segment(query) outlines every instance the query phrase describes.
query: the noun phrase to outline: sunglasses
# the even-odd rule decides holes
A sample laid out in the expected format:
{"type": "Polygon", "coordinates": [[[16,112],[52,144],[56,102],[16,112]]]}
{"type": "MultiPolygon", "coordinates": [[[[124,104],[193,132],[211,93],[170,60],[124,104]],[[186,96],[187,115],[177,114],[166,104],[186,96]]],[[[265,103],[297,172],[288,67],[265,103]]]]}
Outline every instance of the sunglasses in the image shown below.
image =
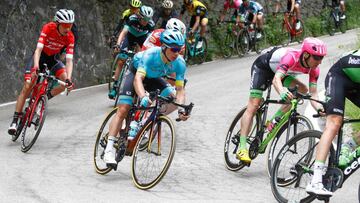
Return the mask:
{"type": "Polygon", "coordinates": [[[71,28],[72,24],[73,23],[61,23],[61,26],[64,28],[71,28]]]}
{"type": "Polygon", "coordinates": [[[313,59],[317,61],[321,61],[324,57],[325,56],[312,55],[313,59]]]}
{"type": "Polygon", "coordinates": [[[146,22],[150,21],[150,18],[146,17],[140,16],[140,19],[146,22]]]}
{"type": "Polygon", "coordinates": [[[171,47],[169,48],[173,53],[177,53],[180,52],[182,48],[180,47],[171,47]]]}

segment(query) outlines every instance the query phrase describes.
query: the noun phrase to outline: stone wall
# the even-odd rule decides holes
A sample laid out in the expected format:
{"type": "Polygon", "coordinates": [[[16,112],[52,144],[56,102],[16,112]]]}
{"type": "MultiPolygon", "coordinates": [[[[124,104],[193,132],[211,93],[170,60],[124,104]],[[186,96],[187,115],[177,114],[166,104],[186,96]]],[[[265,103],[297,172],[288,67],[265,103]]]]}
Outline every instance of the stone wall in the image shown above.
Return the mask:
{"type": "MultiPolygon", "coordinates": [[[[127,0],[91,0],[83,1],[61,0],[54,1],[48,0],[2,0],[0,10],[0,85],[0,103],[14,101],[19,93],[23,84],[23,80],[24,66],[27,58],[30,58],[36,47],[37,40],[43,25],[52,19],[55,13],[58,9],[65,8],[74,10],[76,17],[76,22],[79,32],[79,37],[74,60],[75,64],[73,74],[73,79],[77,88],[98,84],[104,82],[107,72],[107,65],[112,60],[110,56],[110,50],[107,46],[106,41],[107,37],[112,34],[114,28],[119,20],[121,13],[127,5],[127,0]]],[[[304,16],[314,15],[318,14],[322,4],[322,0],[303,0],[303,12],[304,16]]],[[[223,0],[204,0],[208,6],[210,11],[209,16],[216,16],[218,11],[222,8],[223,0]]],[[[155,7],[161,5],[162,0],[142,0],[146,5],[150,5],[155,7]]],[[[175,4],[175,8],[179,11],[182,0],[173,0],[175,4]]],[[[261,0],[264,6],[268,6],[270,1],[264,4],[265,0],[261,0]]]]}

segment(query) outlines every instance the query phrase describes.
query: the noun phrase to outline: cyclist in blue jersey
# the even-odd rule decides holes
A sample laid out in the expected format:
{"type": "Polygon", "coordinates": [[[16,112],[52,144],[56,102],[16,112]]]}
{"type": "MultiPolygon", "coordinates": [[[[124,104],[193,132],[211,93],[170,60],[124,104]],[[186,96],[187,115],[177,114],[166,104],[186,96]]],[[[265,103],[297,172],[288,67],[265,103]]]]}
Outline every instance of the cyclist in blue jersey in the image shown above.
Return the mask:
{"type": "MultiPolygon", "coordinates": [[[[121,86],[117,112],[111,121],[107,145],[105,151],[104,160],[109,167],[116,165],[115,154],[116,150],[113,145],[119,135],[120,125],[126,117],[133,103],[133,97],[135,92],[141,100],[141,106],[148,106],[151,102],[151,101],[145,92],[145,88],[148,91],[161,90],[161,94],[165,96],[174,96],[177,103],[183,104],[185,100],[184,78],[186,69],[186,64],[183,58],[179,54],[185,43],[184,35],[178,30],[165,30],[161,35],[160,39],[162,43],[162,47],[153,47],[142,52],[136,54],[130,67],[125,74],[124,80],[121,86]],[[176,93],[173,92],[173,88],[161,77],[171,73],[176,73],[176,80],[175,85],[176,93]]],[[[184,121],[190,117],[184,114],[184,110],[178,110],[179,118],[184,121]]],[[[164,114],[167,114],[176,109],[176,106],[171,105],[164,114]]],[[[128,139],[130,140],[133,138],[129,134],[128,139]]]]}
{"type": "Polygon", "coordinates": [[[256,24],[258,26],[256,26],[258,30],[256,38],[261,38],[261,31],[263,28],[264,20],[263,7],[257,2],[249,0],[243,0],[243,2],[240,6],[237,13],[238,13],[238,15],[236,21],[237,24],[240,24],[240,27],[243,27],[241,20],[240,21],[241,16],[245,16],[248,12],[248,19],[244,19],[250,21],[251,23],[251,27],[256,24]]]}
{"type": "MultiPolygon", "coordinates": [[[[145,6],[141,6],[139,14],[135,14],[131,15],[128,21],[124,27],[117,40],[117,44],[114,48],[116,53],[122,50],[128,50],[138,45],[140,49],[147,37],[154,29],[154,22],[152,21],[153,11],[152,7],[145,6]]],[[[110,99],[114,99],[117,93],[116,90],[118,85],[117,81],[127,56],[126,54],[119,54],[115,57],[118,57],[117,67],[114,76],[115,81],[112,89],[110,90],[108,95],[110,99]]]]}

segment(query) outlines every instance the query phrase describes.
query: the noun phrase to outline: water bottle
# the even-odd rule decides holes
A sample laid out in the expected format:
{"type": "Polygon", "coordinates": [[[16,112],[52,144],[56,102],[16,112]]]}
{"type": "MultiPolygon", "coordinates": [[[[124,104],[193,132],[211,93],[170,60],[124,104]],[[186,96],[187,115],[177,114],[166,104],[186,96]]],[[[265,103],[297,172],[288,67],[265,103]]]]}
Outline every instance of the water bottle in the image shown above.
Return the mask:
{"type": "Polygon", "coordinates": [[[268,132],[271,132],[272,130],[277,124],[281,119],[280,117],[275,117],[271,122],[271,123],[267,125],[267,128],[268,132]]]}
{"type": "Polygon", "coordinates": [[[130,129],[128,135],[128,140],[133,140],[137,134],[139,129],[139,125],[137,121],[133,120],[134,121],[131,121],[130,125],[130,129]]]}

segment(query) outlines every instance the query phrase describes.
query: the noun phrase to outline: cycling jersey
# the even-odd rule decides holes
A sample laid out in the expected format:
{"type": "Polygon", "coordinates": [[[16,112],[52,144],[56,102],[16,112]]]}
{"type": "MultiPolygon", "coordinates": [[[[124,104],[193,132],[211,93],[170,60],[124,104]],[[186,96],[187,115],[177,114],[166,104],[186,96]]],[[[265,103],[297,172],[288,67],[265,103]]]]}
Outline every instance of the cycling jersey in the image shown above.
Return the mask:
{"type": "MultiPolygon", "coordinates": [[[[292,2],[293,1],[289,0],[287,2],[287,11],[290,12],[291,10],[292,2]]],[[[295,0],[295,6],[296,4],[301,5],[301,0],[295,0]]]]}
{"type": "Polygon", "coordinates": [[[250,92],[251,96],[256,97],[262,97],[262,91],[266,90],[271,83],[275,73],[281,73],[283,77],[281,77],[285,87],[289,87],[292,80],[299,74],[309,74],[309,86],[316,86],[319,74],[319,67],[311,69],[303,67],[300,61],[301,55],[301,51],[296,49],[288,48],[274,48],[264,54],[259,56],[255,61],[252,66],[251,71],[250,92]]]}
{"type": "Polygon", "coordinates": [[[164,63],[161,57],[162,51],[161,47],[154,47],[144,51],[140,52],[135,55],[133,59],[133,65],[137,72],[141,73],[147,78],[157,78],[168,75],[172,73],[176,73],[176,83],[175,81],[176,86],[184,86],[184,80],[186,68],[186,64],[183,58],[179,56],[173,61],[169,63],[164,63]]]}
{"type": "Polygon", "coordinates": [[[226,11],[230,8],[238,9],[242,3],[242,0],[225,0],[223,5],[224,11],[226,11]]]}
{"type": "Polygon", "coordinates": [[[167,16],[163,8],[161,7],[156,10],[153,17],[153,22],[154,20],[155,26],[157,24],[160,18],[162,18],[162,22],[161,23],[160,28],[166,29],[166,25],[169,19],[174,18],[178,18],[178,14],[175,9],[171,9],[171,13],[168,15],[167,16]]]}
{"type": "Polygon", "coordinates": [[[147,38],[143,44],[142,49],[142,51],[149,49],[147,48],[156,47],[160,47],[161,45],[160,37],[161,33],[165,30],[163,29],[157,29],[153,31],[147,38]]]}
{"type": "Polygon", "coordinates": [[[188,11],[191,16],[195,16],[206,17],[208,12],[206,6],[202,3],[201,2],[196,0],[197,1],[193,1],[191,5],[188,6],[184,5],[182,7],[181,14],[184,14],[186,10],[188,11]]]}
{"type": "Polygon", "coordinates": [[[325,79],[326,97],[327,102],[326,107],[326,114],[332,114],[343,115],[344,113],[345,98],[347,98],[360,108],[360,51],[356,50],[338,60],[330,69],[325,79]]]}
{"type": "Polygon", "coordinates": [[[138,37],[146,35],[153,31],[154,29],[155,24],[154,23],[151,19],[145,26],[141,25],[139,16],[135,14],[134,14],[130,16],[128,21],[124,27],[124,29],[128,30],[133,36],[138,37]]]}
{"type": "Polygon", "coordinates": [[[240,8],[239,6],[238,13],[241,14],[246,14],[244,13],[249,12],[251,13],[256,14],[260,12],[261,12],[262,14],[263,8],[258,2],[250,1],[249,0],[248,6],[246,6],[243,4],[241,4],[240,8]]]}
{"type": "Polygon", "coordinates": [[[113,36],[117,36],[120,31],[125,23],[127,22],[129,18],[132,14],[130,9],[126,9],[128,10],[125,10],[122,14],[119,22],[113,33],[113,36]]]}
{"type": "Polygon", "coordinates": [[[66,58],[70,58],[71,59],[73,58],[74,50],[74,36],[72,32],[71,31],[67,33],[68,34],[64,36],[60,34],[57,27],[58,26],[55,22],[52,22],[45,24],[42,29],[37,45],[38,48],[42,48],[42,53],[43,51],[46,55],[51,56],[60,53],[63,48],[66,47],[66,58]]]}

